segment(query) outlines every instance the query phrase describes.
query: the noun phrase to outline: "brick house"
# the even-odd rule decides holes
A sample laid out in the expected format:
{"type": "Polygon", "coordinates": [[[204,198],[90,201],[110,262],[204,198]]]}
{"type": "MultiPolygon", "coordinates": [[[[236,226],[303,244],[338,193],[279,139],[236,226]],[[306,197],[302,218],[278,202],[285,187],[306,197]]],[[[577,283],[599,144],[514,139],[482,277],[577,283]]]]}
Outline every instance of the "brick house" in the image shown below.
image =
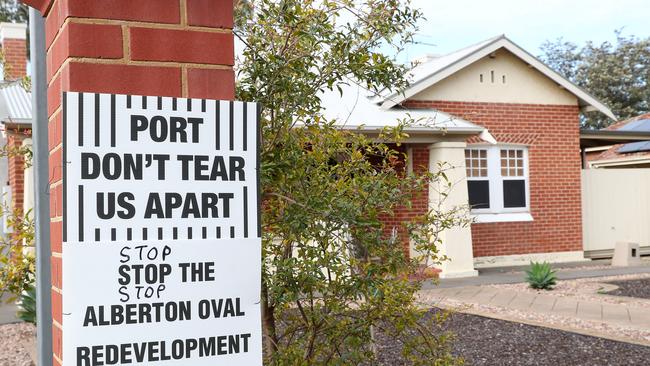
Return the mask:
{"type": "MultiPolygon", "coordinates": [[[[325,98],[326,115],[333,118],[345,118],[346,123],[368,126],[379,125],[400,113],[424,115],[446,123],[412,136],[405,146],[412,169],[435,169],[441,160],[452,165],[454,188],[444,204],[448,207],[470,204],[473,221],[471,228],[456,228],[446,232],[441,249],[451,260],[441,265],[442,277],[474,276],[480,267],[526,264],[531,260],[545,260],[555,262],[583,260],[581,197],[580,110],[599,111],[614,120],[612,112],[599,101],[555,72],[524,50],[502,35],[446,55],[421,59],[411,71],[410,86],[401,92],[385,93],[365,98],[345,96],[331,103],[325,98]],[[458,131],[459,126],[474,126],[474,132],[458,131]],[[360,105],[365,105],[359,113],[350,112],[360,105]],[[349,108],[342,107],[347,100],[353,100],[349,108]]],[[[404,209],[386,223],[396,226],[414,215],[424,213],[436,206],[436,187],[429,187],[429,191],[416,199],[411,210],[404,209]]],[[[408,240],[403,237],[404,246],[409,246],[408,240]]]]}
{"type": "MultiPolygon", "coordinates": [[[[22,85],[22,79],[27,75],[27,57],[26,24],[12,23],[0,23],[0,44],[4,61],[4,70],[2,70],[0,84],[0,119],[3,131],[0,142],[8,151],[13,152],[23,151],[31,146],[31,122],[32,118],[31,95],[22,85]]],[[[19,212],[26,212],[33,207],[33,186],[31,176],[31,168],[26,168],[24,157],[18,154],[1,159],[0,166],[0,179],[3,185],[3,205],[15,209],[19,212]]]]}

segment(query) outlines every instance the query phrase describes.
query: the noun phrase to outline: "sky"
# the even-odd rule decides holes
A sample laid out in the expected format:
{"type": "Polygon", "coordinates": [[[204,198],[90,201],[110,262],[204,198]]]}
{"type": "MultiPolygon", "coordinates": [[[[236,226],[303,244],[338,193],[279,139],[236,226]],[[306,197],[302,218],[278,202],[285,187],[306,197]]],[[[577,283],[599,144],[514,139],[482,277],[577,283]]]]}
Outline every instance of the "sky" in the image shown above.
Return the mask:
{"type": "Polygon", "coordinates": [[[560,38],[581,45],[590,40],[599,43],[615,40],[614,30],[623,28],[623,35],[634,35],[640,37],[650,37],[650,0],[455,0],[439,1],[435,0],[412,0],[412,6],[421,9],[426,20],[421,20],[415,42],[426,43],[411,46],[398,58],[404,61],[428,54],[444,54],[504,33],[514,42],[536,56],[541,55],[540,46],[545,41],[560,38]]]}

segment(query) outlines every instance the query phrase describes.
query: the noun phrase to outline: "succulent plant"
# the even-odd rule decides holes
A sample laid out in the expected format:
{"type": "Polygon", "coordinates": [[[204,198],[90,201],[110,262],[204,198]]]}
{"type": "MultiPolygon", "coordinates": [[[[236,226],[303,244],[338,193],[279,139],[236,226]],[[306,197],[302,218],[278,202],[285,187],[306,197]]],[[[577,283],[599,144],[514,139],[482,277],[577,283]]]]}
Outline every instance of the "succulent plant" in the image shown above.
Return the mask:
{"type": "Polygon", "coordinates": [[[526,280],[531,288],[538,289],[551,290],[555,286],[557,282],[556,271],[552,269],[550,264],[546,262],[531,262],[530,266],[528,270],[526,270],[526,280]]]}

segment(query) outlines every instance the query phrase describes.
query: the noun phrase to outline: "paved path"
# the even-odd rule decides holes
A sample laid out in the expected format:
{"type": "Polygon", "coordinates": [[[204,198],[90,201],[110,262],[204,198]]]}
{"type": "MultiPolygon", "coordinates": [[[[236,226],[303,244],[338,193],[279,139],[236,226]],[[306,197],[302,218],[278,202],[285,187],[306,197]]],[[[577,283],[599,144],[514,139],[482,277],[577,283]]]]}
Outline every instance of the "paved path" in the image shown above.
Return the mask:
{"type": "MultiPolygon", "coordinates": [[[[485,305],[536,314],[538,319],[542,319],[546,316],[555,316],[588,321],[594,321],[610,325],[650,331],[650,311],[646,308],[638,308],[623,304],[615,304],[604,302],[584,300],[569,296],[563,297],[540,293],[521,292],[509,289],[500,289],[484,286],[468,286],[462,287],[446,288],[423,290],[421,294],[425,302],[430,305],[450,303],[485,305]]],[[[553,328],[555,324],[549,323],[553,328]]],[[[499,317],[497,311],[495,317],[499,317]]]]}
{"type": "MultiPolygon", "coordinates": [[[[441,279],[438,284],[432,281],[428,281],[423,284],[423,289],[446,288],[474,286],[489,284],[504,284],[519,283],[524,281],[524,277],[523,270],[527,267],[513,267],[506,269],[480,269],[480,276],[475,277],[463,278],[441,279]]],[[[573,265],[582,265],[582,268],[561,268],[557,273],[558,280],[563,280],[623,275],[630,274],[635,274],[650,273],[650,263],[644,261],[644,264],[639,266],[625,267],[589,268],[589,264],[584,262],[573,265]]],[[[594,265],[602,264],[602,261],[594,262],[594,265]]]]}

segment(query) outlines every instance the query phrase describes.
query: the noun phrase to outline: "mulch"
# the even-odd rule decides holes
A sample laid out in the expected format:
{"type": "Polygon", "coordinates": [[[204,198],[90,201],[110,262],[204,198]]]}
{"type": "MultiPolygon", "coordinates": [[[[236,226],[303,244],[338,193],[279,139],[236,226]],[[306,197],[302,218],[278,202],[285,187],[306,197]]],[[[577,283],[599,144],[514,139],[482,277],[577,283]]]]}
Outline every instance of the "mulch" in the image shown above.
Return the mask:
{"type": "MultiPolygon", "coordinates": [[[[453,342],[453,353],[464,358],[467,365],[535,365],[572,366],[587,365],[591,366],[608,365],[650,365],[650,347],[620,342],[547,328],[528,325],[467,314],[454,313],[446,323],[450,330],[456,334],[456,338],[453,342]]],[[[393,366],[406,365],[401,361],[400,348],[393,340],[380,338],[380,361],[382,366],[393,366]]]]}
{"type": "Polygon", "coordinates": [[[615,281],[607,282],[607,283],[615,285],[620,288],[606,293],[609,295],[631,297],[637,298],[650,299],[650,279],[647,278],[645,279],[615,281]]]}

